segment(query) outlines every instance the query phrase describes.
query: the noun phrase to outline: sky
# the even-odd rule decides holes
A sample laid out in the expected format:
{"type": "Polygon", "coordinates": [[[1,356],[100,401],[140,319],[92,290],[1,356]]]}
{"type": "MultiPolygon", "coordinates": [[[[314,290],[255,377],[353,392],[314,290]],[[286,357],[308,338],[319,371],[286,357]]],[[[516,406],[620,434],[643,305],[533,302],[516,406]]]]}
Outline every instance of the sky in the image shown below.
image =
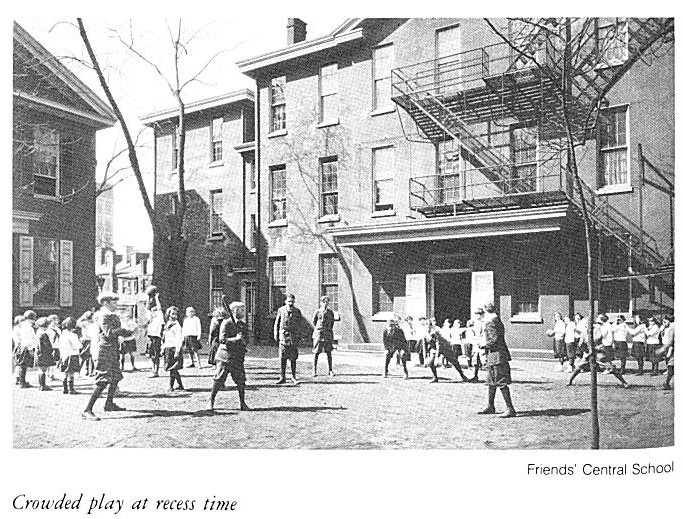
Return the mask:
{"type": "MultiPolygon", "coordinates": [[[[175,106],[169,88],[152,67],[126,49],[119,38],[129,41],[132,34],[135,46],[169,78],[173,63],[169,27],[177,30],[178,20],[147,17],[137,19],[109,18],[83,18],[90,40],[104,70],[114,96],[134,137],[143,128],[138,119],[143,114],[175,106]]],[[[191,77],[216,53],[221,52],[201,75],[202,82],[189,85],[183,99],[188,102],[243,88],[254,88],[253,82],[237,70],[236,62],[286,45],[286,17],[249,15],[242,13],[239,17],[218,19],[182,18],[183,35],[197,34],[188,46],[187,55],[180,61],[187,78],[191,77]]],[[[101,98],[105,97],[94,72],[78,62],[88,59],[74,18],[35,18],[18,16],[15,20],[53,54],[63,59],[64,63],[101,98]]],[[[130,177],[114,188],[114,244],[117,249],[127,245],[150,251],[152,239],[151,229],[134,177],[130,177]]],[[[98,178],[102,178],[106,164],[113,155],[126,145],[118,126],[97,133],[98,178]]],[[[318,14],[305,17],[309,39],[328,33],[344,21],[344,17],[318,14]]],[[[147,130],[139,140],[146,146],[139,152],[143,173],[151,181],[153,171],[151,130],[147,130]]]]}

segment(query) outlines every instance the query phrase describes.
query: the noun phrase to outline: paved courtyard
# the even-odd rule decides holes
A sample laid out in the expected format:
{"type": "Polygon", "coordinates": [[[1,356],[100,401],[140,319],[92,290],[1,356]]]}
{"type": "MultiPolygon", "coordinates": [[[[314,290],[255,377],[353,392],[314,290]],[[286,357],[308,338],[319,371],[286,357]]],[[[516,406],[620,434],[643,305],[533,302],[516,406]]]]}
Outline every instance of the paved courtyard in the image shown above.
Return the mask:
{"type": "MultiPolygon", "coordinates": [[[[139,372],[126,372],[117,403],[129,409],[124,412],[104,413],[102,399],[94,406],[101,422],[85,422],[79,418],[93,384],[89,377],[76,378],[77,395],[62,395],[60,382],[52,382],[53,392],[14,388],[13,401],[14,446],[18,448],[123,447],[326,449],[584,449],[590,447],[589,374],[580,375],[574,387],[566,387],[567,374],[552,372],[554,365],[546,361],[514,360],[512,365],[514,382],[512,393],[519,416],[508,420],[475,414],[486,405],[486,385],[461,383],[454,369],[440,369],[441,383],[429,384],[430,372],[427,368],[410,367],[410,380],[403,380],[399,367],[392,363],[390,378],[381,378],[383,357],[375,354],[335,353],[337,377],[310,377],[312,356],[304,352],[299,359],[300,385],[275,386],[280,366],[272,348],[252,348],[247,357],[247,401],[253,411],[237,412],[237,393],[232,386],[217,396],[217,410],[214,414],[207,412],[213,369],[186,368],[181,372],[187,392],[167,392],[168,378],[149,379],[149,360],[137,355],[139,372]]],[[[599,374],[602,448],[642,448],[674,445],[674,391],[662,391],[663,375],[657,377],[626,375],[631,387],[623,390],[612,376],[599,374]]],[[[318,373],[326,373],[326,360],[321,356],[318,373]]],[[[30,383],[35,385],[36,373],[29,374],[30,383]]],[[[502,398],[498,396],[499,412],[504,410],[502,398]]]]}

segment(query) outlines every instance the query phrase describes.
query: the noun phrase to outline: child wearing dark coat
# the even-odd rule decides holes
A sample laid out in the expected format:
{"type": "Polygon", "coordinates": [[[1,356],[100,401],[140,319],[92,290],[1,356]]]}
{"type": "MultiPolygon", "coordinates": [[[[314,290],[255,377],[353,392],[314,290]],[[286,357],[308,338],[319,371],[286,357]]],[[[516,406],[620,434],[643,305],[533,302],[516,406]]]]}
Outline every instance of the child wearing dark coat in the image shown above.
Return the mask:
{"type": "Polygon", "coordinates": [[[39,389],[42,391],[51,391],[52,389],[47,385],[46,380],[47,372],[49,368],[55,365],[53,350],[53,346],[48,333],[48,329],[50,325],[49,319],[45,317],[41,317],[35,322],[38,329],[36,333],[36,342],[35,365],[39,370],[39,389]]]}

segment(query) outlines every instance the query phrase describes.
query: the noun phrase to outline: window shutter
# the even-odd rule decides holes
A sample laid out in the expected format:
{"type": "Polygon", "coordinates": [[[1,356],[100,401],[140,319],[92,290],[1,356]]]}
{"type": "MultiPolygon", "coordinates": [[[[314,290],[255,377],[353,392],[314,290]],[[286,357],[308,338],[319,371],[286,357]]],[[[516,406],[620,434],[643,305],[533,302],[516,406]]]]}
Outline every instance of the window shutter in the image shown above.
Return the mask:
{"type": "Polygon", "coordinates": [[[33,305],[33,237],[27,236],[19,236],[19,306],[25,307],[29,307],[33,305]]]}
{"type": "Polygon", "coordinates": [[[60,240],[60,306],[65,307],[71,307],[73,304],[73,243],[69,240],[60,240]]]}

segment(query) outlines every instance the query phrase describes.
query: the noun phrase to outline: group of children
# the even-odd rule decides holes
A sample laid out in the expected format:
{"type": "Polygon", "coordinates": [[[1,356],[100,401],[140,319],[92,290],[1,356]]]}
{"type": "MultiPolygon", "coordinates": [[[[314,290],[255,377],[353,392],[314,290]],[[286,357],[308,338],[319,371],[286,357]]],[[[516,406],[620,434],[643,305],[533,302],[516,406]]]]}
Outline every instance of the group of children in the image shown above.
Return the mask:
{"type": "Polygon", "coordinates": [[[416,366],[430,367],[433,375],[432,382],[438,382],[436,367],[438,363],[446,367],[453,366],[464,381],[478,382],[478,373],[485,362],[483,344],[481,320],[469,319],[464,328],[460,319],[445,319],[442,326],[438,326],[435,318],[420,317],[415,325],[411,316],[407,316],[403,319],[396,314],[388,323],[383,335],[386,353],[385,364],[385,376],[387,376],[390,359],[398,352],[397,362],[403,366],[404,377],[408,379],[407,363],[412,352],[418,355],[416,366]],[[468,379],[463,372],[459,360],[462,355],[466,357],[467,367],[475,369],[472,378],[468,379]],[[401,343],[405,343],[405,348],[401,349],[401,343]]]}
{"type": "MultiPolygon", "coordinates": [[[[674,333],[673,315],[665,316],[660,324],[655,317],[649,317],[645,324],[640,315],[636,314],[632,323],[628,323],[623,315],[617,316],[613,324],[606,314],[599,314],[593,326],[593,337],[600,366],[604,371],[612,373],[627,387],[622,375],[626,372],[626,364],[629,356],[635,359],[637,365],[636,376],[643,376],[646,358],[651,364],[651,376],[660,375],[659,367],[662,360],[667,364],[667,378],[664,384],[664,389],[670,389],[670,383],[673,377],[674,333]],[[619,361],[619,366],[614,365],[612,361],[619,361]]],[[[559,312],[554,315],[554,328],[547,331],[548,336],[552,337],[554,354],[559,363],[555,370],[571,372],[570,385],[577,373],[587,366],[588,350],[588,320],[579,313],[572,316],[563,317],[559,312]],[[581,359],[577,368],[577,359],[581,359]]]]}

